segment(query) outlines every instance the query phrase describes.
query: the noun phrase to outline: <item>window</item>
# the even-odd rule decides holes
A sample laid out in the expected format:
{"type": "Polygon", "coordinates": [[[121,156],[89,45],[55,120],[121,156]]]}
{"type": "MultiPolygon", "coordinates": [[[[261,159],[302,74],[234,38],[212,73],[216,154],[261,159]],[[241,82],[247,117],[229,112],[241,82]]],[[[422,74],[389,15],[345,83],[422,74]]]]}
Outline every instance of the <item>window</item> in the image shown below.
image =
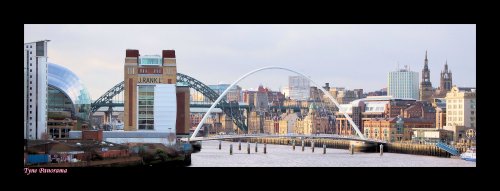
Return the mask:
{"type": "Polygon", "coordinates": [[[32,108],[32,105],[30,105],[30,108],[32,108]]]}
{"type": "Polygon", "coordinates": [[[32,102],[32,99],[30,99],[30,102],[32,102]]]}
{"type": "Polygon", "coordinates": [[[32,111],[30,111],[30,114],[32,114],[32,111]]]}
{"type": "Polygon", "coordinates": [[[148,85],[142,85],[138,87],[138,129],[141,130],[154,130],[154,87],[156,86],[148,85]]]}
{"type": "Polygon", "coordinates": [[[32,96],[32,93],[30,93],[30,96],[32,96]]]}
{"type": "Polygon", "coordinates": [[[30,51],[30,54],[32,54],[32,51],[30,51]]]}
{"type": "Polygon", "coordinates": [[[32,87],[30,87],[30,90],[32,90],[32,87]]]}
{"type": "Polygon", "coordinates": [[[30,81],[30,84],[32,84],[32,81],[30,81]]]}
{"type": "Polygon", "coordinates": [[[30,69],[30,72],[32,72],[32,69],[30,69]]]}
{"type": "Polygon", "coordinates": [[[44,46],[44,42],[36,42],[36,56],[44,56],[45,54],[44,46]]]}
{"type": "Polygon", "coordinates": [[[471,111],[471,115],[474,115],[474,111],[471,111]]]}
{"type": "Polygon", "coordinates": [[[32,117],[29,117],[30,120],[32,120],[32,117]]]}
{"type": "Polygon", "coordinates": [[[30,78],[32,78],[32,75],[30,75],[30,78]]]}

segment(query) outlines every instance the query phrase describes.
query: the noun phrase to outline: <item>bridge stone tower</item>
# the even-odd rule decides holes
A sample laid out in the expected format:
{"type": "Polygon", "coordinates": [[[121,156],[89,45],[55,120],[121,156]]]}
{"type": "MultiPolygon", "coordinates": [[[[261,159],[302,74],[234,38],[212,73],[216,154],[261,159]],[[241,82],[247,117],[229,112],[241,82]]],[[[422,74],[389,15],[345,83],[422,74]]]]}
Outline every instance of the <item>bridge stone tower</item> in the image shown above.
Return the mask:
{"type": "Polygon", "coordinates": [[[422,71],[422,77],[420,85],[420,100],[429,101],[430,101],[431,97],[432,97],[433,91],[432,85],[430,79],[430,71],[428,68],[428,62],[427,55],[427,51],[426,51],[424,63],[424,67],[422,71]]]}

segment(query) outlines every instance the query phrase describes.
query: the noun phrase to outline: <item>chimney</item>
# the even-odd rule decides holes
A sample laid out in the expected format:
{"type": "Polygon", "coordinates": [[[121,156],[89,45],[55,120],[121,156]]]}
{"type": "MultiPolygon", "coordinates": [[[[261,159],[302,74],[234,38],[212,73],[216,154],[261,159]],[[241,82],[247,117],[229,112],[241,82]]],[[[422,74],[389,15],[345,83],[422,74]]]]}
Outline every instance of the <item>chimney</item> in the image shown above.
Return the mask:
{"type": "Polygon", "coordinates": [[[175,54],[175,50],[163,50],[162,53],[162,58],[176,58],[175,54]]]}
{"type": "Polygon", "coordinates": [[[126,51],[126,57],[139,57],[140,55],[138,50],[128,49],[126,51]]]}

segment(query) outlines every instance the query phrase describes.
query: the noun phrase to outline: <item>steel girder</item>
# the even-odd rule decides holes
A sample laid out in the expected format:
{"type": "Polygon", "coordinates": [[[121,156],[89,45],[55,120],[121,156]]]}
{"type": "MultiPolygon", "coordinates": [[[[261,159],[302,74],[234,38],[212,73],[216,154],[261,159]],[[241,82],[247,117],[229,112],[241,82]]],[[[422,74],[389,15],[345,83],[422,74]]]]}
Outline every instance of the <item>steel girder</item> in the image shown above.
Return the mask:
{"type": "Polygon", "coordinates": [[[124,90],[124,82],[122,81],[109,90],[103,95],[91,104],[91,113],[94,113],[101,107],[112,103],[112,98],[120,93],[124,90]]]}
{"type": "MultiPolygon", "coordinates": [[[[244,131],[247,131],[247,126],[244,121],[245,121],[244,117],[240,111],[239,106],[237,102],[233,102],[229,103],[225,100],[223,99],[218,105],[223,111],[226,115],[230,117],[237,126],[239,128],[244,131]],[[232,109],[234,108],[239,108],[237,109],[232,109]]],[[[192,88],[196,90],[201,93],[211,101],[213,101],[213,102],[217,100],[219,96],[220,95],[206,85],[192,77],[179,73],[177,73],[177,81],[181,81],[186,83],[192,88]]]]}
{"type": "MultiPolygon", "coordinates": [[[[190,88],[192,88],[201,93],[211,101],[216,101],[219,96],[220,95],[200,81],[187,75],[177,73],[177,81],[187,83],[190,88]]],[[[239,128],[244,131],[247,131],[247,126],[244,118],[237,102],[233,102],[229,103],[225,100],[223,100],[217,105],[222,109],[224,113],[232,119],[237,126],[239,128]]],[[[100,107],[107,106],[116,106],[112,102],[112,98],[120,93],[124,90],[124,81],[116,85],[94,102],[91,105],[91,112],[93,113],[97,111],[100,107]]]]}

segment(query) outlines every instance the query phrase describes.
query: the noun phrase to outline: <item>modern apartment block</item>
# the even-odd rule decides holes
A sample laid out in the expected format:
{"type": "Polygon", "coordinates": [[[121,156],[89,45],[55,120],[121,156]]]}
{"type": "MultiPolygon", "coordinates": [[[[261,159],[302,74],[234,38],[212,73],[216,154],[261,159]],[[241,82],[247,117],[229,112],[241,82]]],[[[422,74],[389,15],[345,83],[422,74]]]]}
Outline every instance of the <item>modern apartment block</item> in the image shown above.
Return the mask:
{"type": "Polygon", "coordinates": [[[47,133],[47,93],[48,81],[47,46],[48,40],[44,40],[27,43],[24,44],[24,58],[25,78],[24,111],[24,139],[44,139],[47,133]]]}

